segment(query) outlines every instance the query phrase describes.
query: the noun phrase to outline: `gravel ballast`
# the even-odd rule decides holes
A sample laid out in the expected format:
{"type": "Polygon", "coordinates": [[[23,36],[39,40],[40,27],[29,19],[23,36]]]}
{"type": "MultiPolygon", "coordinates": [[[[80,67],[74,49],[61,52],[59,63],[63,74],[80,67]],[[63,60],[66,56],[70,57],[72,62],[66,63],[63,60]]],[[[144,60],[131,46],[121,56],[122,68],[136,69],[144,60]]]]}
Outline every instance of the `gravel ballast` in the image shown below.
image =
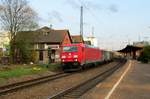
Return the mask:
{"type": "Polygon", "coordinates": [[[116,63],[117,62],[114,62],[110,63],[106,65],[96,68],[92,69],[82,72],[77,73],[70,76],[69,76],[59,79],[49,82],[38,85],[31,87],[16,91],[16,92],[5,94],[7,95],[0,96],[0,99],[47,99],[48,97],[53,95],[61,91],[70,87],[76,86],[77,85],[89,79],[95,75],[96,75],[108,68],[109,68],[115,65],[116,63]]]}

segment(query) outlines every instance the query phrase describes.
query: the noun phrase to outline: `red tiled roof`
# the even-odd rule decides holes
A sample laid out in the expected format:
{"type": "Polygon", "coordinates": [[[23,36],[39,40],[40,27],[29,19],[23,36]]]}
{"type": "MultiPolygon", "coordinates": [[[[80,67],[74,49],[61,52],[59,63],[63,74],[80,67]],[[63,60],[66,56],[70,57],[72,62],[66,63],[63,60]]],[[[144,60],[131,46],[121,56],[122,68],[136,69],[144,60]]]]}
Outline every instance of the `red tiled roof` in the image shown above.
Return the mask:
{"type": "Polygon", "coordinates": [[[80,35],[74,35],[72,36],[71,36],[73,44],[74,43],[83,43],[84,41],[82,36],[80,35]]]}
{"type": "MultiPolygon", "coordinates": [[[[51,29],[47,27],[44,27],[35,31],[23,31],[18,33],[17,35],[18,35],[17,39],[23,39],[23,38],[25,39],[29,39],[30,42],[35,43],[62,43],[62,42],[65,37],[66,34],[67,36],[67,33],[70,37],[69,30],[57,30],[51,29]]],[[[71,41],[71,36],[70,39],[71,41]]]]}

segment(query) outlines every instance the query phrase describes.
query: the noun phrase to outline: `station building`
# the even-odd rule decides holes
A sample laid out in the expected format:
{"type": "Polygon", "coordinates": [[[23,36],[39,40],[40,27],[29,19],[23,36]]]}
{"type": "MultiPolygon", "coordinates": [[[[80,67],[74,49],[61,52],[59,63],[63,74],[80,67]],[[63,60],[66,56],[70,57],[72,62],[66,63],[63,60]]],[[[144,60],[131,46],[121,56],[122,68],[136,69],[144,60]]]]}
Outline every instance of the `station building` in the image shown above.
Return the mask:
{"type": "Polygon", "coordinates": [[[17,40],[28,40],[32,45],[33,46],[32,49],[34,52],[34,56],[36,57],[34,62],[37,63],[42,63],[46,64],[50,62],[49,61],[50,59],[52,64],[52,62],[56,62],[60,61],[60,49],[63,44],[71,44],[72,42],[71,36],[70,35],[69,30],[58,30],[52,29],[48,27],[43,27],[39,29],[34,31],[26,31],[18,32],[17,35],[17,40]],[[48,50],[50,49],[50,56],[48,50]]]}
{"type": "Polygon", "coordinates": [[[133,42],[133,45],[139,47],[143,47],[149,45],[150,45],[150,42],[146,41],[141,41],[139,42],[133,42]]]}

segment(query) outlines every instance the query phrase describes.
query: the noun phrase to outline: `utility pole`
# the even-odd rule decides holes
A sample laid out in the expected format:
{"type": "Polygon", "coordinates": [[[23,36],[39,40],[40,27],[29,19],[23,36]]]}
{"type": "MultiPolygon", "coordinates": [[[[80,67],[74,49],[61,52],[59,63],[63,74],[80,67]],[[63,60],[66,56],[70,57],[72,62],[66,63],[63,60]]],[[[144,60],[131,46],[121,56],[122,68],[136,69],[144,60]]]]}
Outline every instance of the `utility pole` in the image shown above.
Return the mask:
{"type": "Polygon", "coordinates": [[[141,42],[141,37],[139,32],[139,38],[138,36],[139,42],[141,42]]]}
{"type": "Polygon", "coordinates": [[[92,37],[94,37],[94,27],[92,27],[92,37]]]}
{"type": "Polygon", "coordinates": [[[80,34],[83,38],[83,6],[81,6],[80,19],[80,34]]]}
{"type": "Polygon", "coordinates": [[[52,29],[53,25],[51,23],[50,25],[50,29],[52,29]]]}

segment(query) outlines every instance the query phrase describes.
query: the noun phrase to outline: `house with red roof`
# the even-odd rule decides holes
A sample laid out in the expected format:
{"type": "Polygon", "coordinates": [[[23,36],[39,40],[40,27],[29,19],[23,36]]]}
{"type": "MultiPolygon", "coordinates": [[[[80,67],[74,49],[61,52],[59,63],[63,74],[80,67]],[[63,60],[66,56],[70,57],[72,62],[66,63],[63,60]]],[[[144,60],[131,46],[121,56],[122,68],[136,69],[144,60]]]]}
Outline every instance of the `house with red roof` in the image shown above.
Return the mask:
{"type": "Polygon", "coordinates": [[[64,44],[71,44],[72,42],[71,36],[70,35],[69,30],[64,30],[66,29],[60,30],[58,30],[52,29],[48,27],[44,27],[37,30],[33,31],[26,31],[18,32],[17,35],[17,40],[29,39],[28,40],[31,44],[32,42],[33,48],[32,50],[36,51],[36,55],[37,57],[35,61],[37,63],[43,63],[56,62],[60,61],[60,47],[64,44]]]}

